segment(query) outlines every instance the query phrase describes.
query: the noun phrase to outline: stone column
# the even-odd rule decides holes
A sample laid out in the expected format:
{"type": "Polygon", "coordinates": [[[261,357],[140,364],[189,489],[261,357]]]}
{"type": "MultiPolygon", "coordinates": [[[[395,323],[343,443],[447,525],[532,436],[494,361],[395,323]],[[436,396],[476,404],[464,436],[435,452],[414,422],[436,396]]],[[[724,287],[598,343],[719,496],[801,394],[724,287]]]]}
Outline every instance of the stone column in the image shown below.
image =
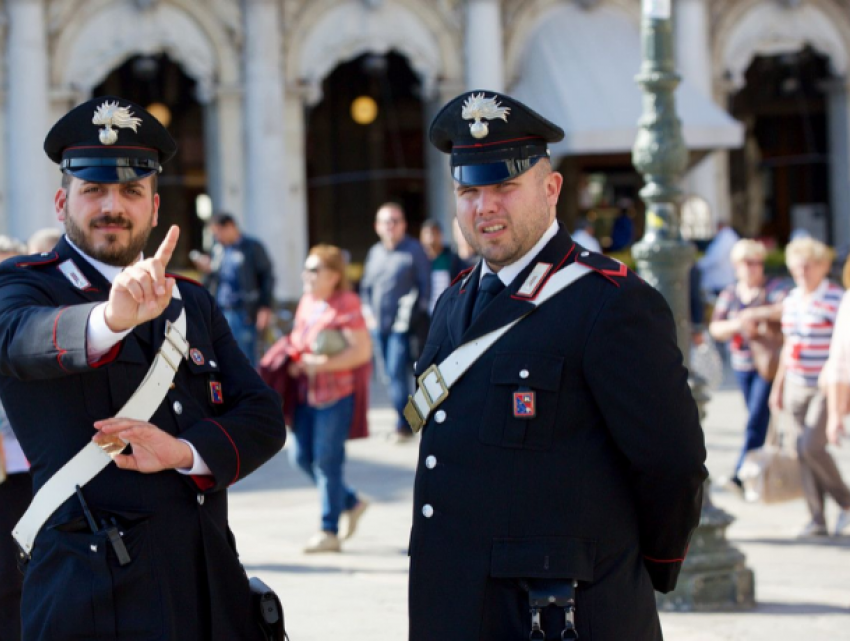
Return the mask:
{"type": "MultiPolygon", "coordinates": [[[[683,77],[709,100],[713,101],[713,90],[710,46],[709,41],[709,20],[707,0],[677,0],[675,16],[675,31],[677,68],[683,77]]],[[[719,156],[725,152],[716,151],[711,153],[685,175],[683,182],[683,190],[686,196],[693,194],[700,196],[707,201],[715,223],[719,221],[729,222],[731,217],[728,187],[728,179],[724,170],[726,165],[719,161],[719,156]]]]}
{"type": "Polygon", "coordinates": [[[245,38],[245,92],[244,131],[246,147],[246,209],[243,219],[246,232],[263,240],[274,262],[276,282],[275,292],[279,299],[292,299],[300,296],[300,266],[305,253],[305,222],[301,213],[293,210],[286,152],[286,111],[284,95],[280,17],[277,0],[244,0],[245,38]]]}
{"type": "Polygon", "coordinates": [[[822,83],[828,97],[828,127],[830,162],[830,205],[832,224],[832,244],[837,247],[846,246],[850,241],[850,104],[848,100],[848,82],[846,78],[838,78],[822,83]]]}
{"type": "Polygon", "coordinates": [[[243,147],[242,102],[243,93],[240,87],[220,85],[215,88],[213,98],[204,104],[206,160],[208,177],[208,188],[214,211],[225,211],[240,216],[246,211],[244,185],[245,160],[243,147]]]}
{"type": "Polygon", "coordinates": [[[504,43],[500,0],[467,0],[465,32],[465,80],[468,89],[484,89],[503,92],[505,83],[504,60],[504,43]]]}
{"type": "Polygon", "coordinates": [[[60,181],[58,168],[45,156],[43,149],[44,137],[52,124],[49,111],[49,88],[45,12],[43,0],[7,0],[6,5],[8,20],[8,31],[6,53],[6,152],[7,184],[6,215],[8,233],[25,242],[31,233],[42,227],[57,226],[52,199],[60,181]]]}
{"type": "MultiPolygon", "coordinates": [[[[439,220],[442,226],[445,242],[451,242],[452,227],[455,216],[455,203],[448,155],[436,149],[430,142],[426,140],[426,164],[428,192],[428,217],[439,220]]],[[[425,122],[424,129],[426,137],[430,124],[434,117],[445,104],[463,91],[462,83],[455,81],[444,81],[438,83],[433,96],[425,98],[423,102],[425,122]]]]}

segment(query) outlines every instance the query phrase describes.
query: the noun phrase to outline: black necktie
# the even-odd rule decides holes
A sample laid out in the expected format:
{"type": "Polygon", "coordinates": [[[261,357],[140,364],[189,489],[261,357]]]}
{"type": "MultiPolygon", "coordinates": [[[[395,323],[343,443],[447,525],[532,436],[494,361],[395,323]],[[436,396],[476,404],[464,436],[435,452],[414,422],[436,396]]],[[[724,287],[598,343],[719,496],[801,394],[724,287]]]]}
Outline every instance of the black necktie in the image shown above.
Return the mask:
{"type": "Polygon", "coordinates": [[[498,276],[494,273],[488,273],[482,279],[479,286],[471,317],[470,323],[474,322],[477,317],[492,300],[497,295],[504,289],[504,285],[498,276]]]}

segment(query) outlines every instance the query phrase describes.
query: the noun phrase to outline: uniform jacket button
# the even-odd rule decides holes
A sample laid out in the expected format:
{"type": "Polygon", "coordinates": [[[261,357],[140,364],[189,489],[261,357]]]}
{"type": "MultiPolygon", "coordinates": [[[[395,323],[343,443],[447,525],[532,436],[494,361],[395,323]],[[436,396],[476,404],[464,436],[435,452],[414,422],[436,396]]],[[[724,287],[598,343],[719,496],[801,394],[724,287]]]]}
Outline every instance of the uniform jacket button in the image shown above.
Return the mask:
{"type": "Polygon", "coordinates": [[[217,367],[217,365],[216,361],[212,360],[209,363],[210,366],[213,367],[217,367]]]}
{"type": "Polygon", "coordinates": [[[425,464],[428,469],[433,469],[436,467],[437,461],[436,457],[434,455],[430,455],[425,459],[425,464]]]}
{"type": "Polygon", "coordinates": [[[433,515],[434,511],[433,507],[429,504],[425,504],[422,508],[422,514],[427,518],[431,518],[433,515]]]}
{"type": "Polygon", "coordinates": [[[527,379],[530,375],[528,369],[524,369],[519,372],[519,374],[520,378],[525,379],[527,379]]]}
{"type": "Polygon", "coordinates": [[[446,420],[447,415],[445,411],[443,410],[438,410],[435,414],[434,418],[436,422],[441,424],[442,423],[446,420]]]}
{"type": "Polygon", "coordinates": [[[205,495],[201,493],[200,492],[197,496],[197,501],[199,505],[204,505],[205,499],[205,495]]]}
{"type": "Polygon", "coordinates": [[[183,409],[182,405],[179,401],[175,401],[173,404],[173,409],[175,413],[179,415],[182,414],[183,409]]]}

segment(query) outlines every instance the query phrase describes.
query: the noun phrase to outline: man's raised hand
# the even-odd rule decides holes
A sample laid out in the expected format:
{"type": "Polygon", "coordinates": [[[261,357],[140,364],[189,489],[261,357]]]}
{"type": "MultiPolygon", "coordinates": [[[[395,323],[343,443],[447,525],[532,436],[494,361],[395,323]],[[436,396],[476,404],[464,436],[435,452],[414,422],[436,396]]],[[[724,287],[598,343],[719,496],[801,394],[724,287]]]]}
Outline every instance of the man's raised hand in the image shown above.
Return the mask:
{"type": "Polygon", "coordinates": [[[173,224],[153,257],[138,262],[125,268],[116,278],[111,289],[106,309],[104,310],[106,323],[113,332],[121,332],[158,317],[168,305],[171,299],[175,280],[165,275],[165,271],[176,247],[179,237],[179,228],[173,224]]]}

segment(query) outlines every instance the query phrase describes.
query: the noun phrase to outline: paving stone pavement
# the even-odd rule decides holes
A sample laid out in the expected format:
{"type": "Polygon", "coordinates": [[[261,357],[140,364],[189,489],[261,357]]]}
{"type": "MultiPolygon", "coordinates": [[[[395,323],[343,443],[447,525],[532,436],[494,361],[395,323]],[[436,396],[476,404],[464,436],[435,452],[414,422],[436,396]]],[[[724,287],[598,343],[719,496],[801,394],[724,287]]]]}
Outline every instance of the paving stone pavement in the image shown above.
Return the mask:
{"type": "MultiPolygon", "coordinates": [[[[286,611],[287,626],[292,641],[401,641],[407,638],[407,548],[412,509],[412,482],[418,447],[416,442],[400,445],[389,442],[394,416],[377,393],[370,415],[372,437],[348,444],[347,480],[371,502],[354,537],[345,543],[342,554],[305,555],[300,550],[319,526],[319,505],[316,491],[287,460],[287,448],[265,466],[230,490],[231,522],[243,561],[250,575],[258,575],[279,592],[286,611]]],[[[771,641],[790,639],[810,641],[850,641],[850,535],[817,542],[795,540],[796,533],[807,521],[807,512],[802,500],[771,506],[747,503],[722,488],[712,489],[713,502],[737,518],[728,531],[730,541],[746,554],[748,566],[755,571],[757,609],[748,612],[664,613],[660,616],[666,639],[688,641],[771,641]]],[[[708,469],[716,479],[730,472],[742,440],[745,408],[739,393],[730,386],[728,382],[713,394],[703,425],[709,452],[708,469]]],[[[846,479],[850,482],[850,441],[840,449],[832,448],[846,479]]],[[[835,503],[828,503],[828,518],[833,521],[837,511],[835,503]]]]}

